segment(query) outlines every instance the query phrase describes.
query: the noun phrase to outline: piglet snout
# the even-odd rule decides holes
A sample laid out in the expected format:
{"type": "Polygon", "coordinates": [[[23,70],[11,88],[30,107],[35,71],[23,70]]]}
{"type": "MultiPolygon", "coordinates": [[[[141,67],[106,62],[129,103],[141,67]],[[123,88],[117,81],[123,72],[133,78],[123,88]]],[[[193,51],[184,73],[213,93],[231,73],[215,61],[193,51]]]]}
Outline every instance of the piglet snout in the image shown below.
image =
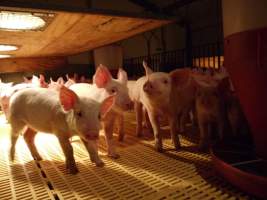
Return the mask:
{"type": "Polygon", "coordinates": [[[149,93],[151,92],[153,88],[152,84],[148,81],[144,83],[146,84],[143,85],[143,88],[144,92],[149,93]]]}

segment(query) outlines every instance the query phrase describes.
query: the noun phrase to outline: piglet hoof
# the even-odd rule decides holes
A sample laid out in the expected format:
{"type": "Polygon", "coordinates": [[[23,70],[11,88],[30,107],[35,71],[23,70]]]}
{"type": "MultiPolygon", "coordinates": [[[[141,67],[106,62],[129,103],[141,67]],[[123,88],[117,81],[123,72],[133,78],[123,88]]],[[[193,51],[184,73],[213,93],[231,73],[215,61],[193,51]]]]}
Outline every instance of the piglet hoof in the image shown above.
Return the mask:
{"type": "Polygon", "coordinates": [[[160,145],[157,143],[156,142],[155,147],[156,151],[160,153],[164,152],[163,151],[162,145],[160,145]]]}
{"type": "Polygon", "coordinates": [[[179,150],[181,147],[181,146],[180,142],[176,142],[174,143],[175,149],[175,150],[179,150]]]}
{"type": "Polygon", "coordinates": [[[78,173],[79,171],[77,167],[70,167],[72,168],[68,169],[69,173],[74,175],[78,173]]]}
{"type": "Polygon", "coordinates": [[[208,146],[203,144],[199,144],[198,147],[198,151],[203,152],[207,152],[208,150],[208,146]]]}
{"type": "Polygon", "coordinates": [[[96,162],[94,158],[92,157],[90,157],[91,162],[94,163],[96,162]]]}
{"type": "Polygon", "coordinates": [[[99,167],[104,167],[105,164],[104,163],[102,160],[98,160],[100,161],[95,162],[96,166],[99,167]]]}
{"type": "Polygon", "coordinates": [[[119,134],[118,140],[119,142],[123,142],[124,138],[124,136],[120,135],[119,134]]]}
{"type": "Polygon", "coordinates": [[[155,147],[156,151],[160,153],[163,153],[163,148],[161,147],[155,147]]]}
{"type": "Polygon", "coordinates": [[[143,136],[142,133],[137,133],[137,137],[140,138],[143,136]]]}
{"type": "Polygon", "coordinates": [[[112,159],[116,159],[120,158],[120,155],[115,153],[111,153],[113,154],[108,154],[108,158],[109,157],[112,159]]]}

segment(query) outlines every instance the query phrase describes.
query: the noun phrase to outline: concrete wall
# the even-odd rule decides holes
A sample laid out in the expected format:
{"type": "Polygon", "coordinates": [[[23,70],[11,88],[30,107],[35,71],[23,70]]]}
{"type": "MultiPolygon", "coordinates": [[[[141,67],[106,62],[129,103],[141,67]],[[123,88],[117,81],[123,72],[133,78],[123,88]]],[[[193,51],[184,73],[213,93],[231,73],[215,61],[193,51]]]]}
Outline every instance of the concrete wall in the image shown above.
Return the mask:
{"type": "MultiPolygon", "coordinates": [[[[148,50],[147,49],[147,43],[146,36],[148,39],[151,35],[150,33],[146,33],[144,34],[140,34],[131,38],[128,39],[121,42],[121,45],[123,49],[124,54],[123,55],[124,58],[129,58],[143,56],[147,55],[148,50]]],[[[184,29],[179,26],[175,24],[173,24],[162,27],[164,34],[164,39],[166,43],[166,51],[172,51],[170,50],[180,49],[185,47],[184,33],[184,29]]],[[[154,33],[152,37],[150,42],[151,48],[151,54],[159,53],[163,51],[163,47],[161,35],[161,29],[157,29],[152,32],[154,33]]]]}
{"type": "Polygon", "coordinates": [[[85,52],[80,54],[69,56],[68,57],[68,63],[71,64],[86,64],[93,63],[93,55],[92,51],[88,52],[85,52]]]}
{"type": "Polygon", "coordinates": [[[222,34],[219,29],[218,25],[222,19],[221,18],[221,10],[220,1],[216,0],[198,0],[200,1],[196,1],[188,6],[183,8],[183,12],[189,22],[191,23],[193,44],[195,46],[201,45],[209,43],[214,43],[221,39],[221,43],[223,39],[223,38],[222,34]]]}
{"type": "Polygon", "coordinates": [[[238,32],[249,30],[251,30],[267,26],[267,1],[265,0],[256,0],[258,1],[252,0],[223,0],[222,3],[223,7],[224,23],[224,35],[227,36],[232,34],[238,32]]]}
{"type": "Polygon", "coordinates": [[[95,67],[100,66],[98,65],[102,64],[106,66],[110,69],[117,69],[120,67],[122,67],[123,57],[122,49],[120,46],[116,45],[111,45],[99,48],[98,48],[93,51],[95,67]]]}

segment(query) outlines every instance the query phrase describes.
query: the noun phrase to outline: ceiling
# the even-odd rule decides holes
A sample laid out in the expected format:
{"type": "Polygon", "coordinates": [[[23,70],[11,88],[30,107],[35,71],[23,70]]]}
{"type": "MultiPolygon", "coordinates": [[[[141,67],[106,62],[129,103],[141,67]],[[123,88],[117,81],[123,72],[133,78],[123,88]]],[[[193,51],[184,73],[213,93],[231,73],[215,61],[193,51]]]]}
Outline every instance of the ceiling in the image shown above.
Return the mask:
{"type": "MultiPolygon", "coordinates": [[[[12,58],[39,57],[62,56],[66,56],[76,54],[125,39],[137,34],[143,32],[162,26],[171,22],[170,20],[164,20],[138,17],[134,16],[130,17],[112,15],[100,13],[102,14],[83,12],[77,12],[55,11],[22,8],[18,10],[37,12],[44,12],[55,13],[54,17],[47,27],[42,31],[8,31],[0,30],[0,44],[10,44],[19,46],[18,50],[12,52],[12,58]]],[[[0,10],[6,10],[10,8],[0,8],[0,10]]]]}

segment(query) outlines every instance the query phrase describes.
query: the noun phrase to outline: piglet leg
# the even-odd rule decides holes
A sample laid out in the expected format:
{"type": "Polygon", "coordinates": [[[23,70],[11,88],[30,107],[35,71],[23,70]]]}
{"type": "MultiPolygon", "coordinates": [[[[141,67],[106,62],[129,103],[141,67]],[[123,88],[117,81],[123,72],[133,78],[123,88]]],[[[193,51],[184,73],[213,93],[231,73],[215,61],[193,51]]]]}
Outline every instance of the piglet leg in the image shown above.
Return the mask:
{"type": "Polygon", "coordinates": [[[170,131],[173,144],[174,144],[176,150],[178,150],[179,149],[181,145],[180,142],[179,137],[176,131],[177,124],[175,123],[177,123],[175,115],[173,116],[169,116],[170,131]]]}
{"type": "Polygon", "coordinates": [[[104,165],[104,163],[99,157],[98,152],[98,148],[97,141],[93,140],[92,141],[88,141],[82,140],[82,141],[84,144],[89,154],[90,158],[90,160],[96,164],[96,166],[101,167],[105,166],[104,165]]]}
{"type": "Polygon", "coordinates": [[[119,114],[117,115],[118,125],[118,139],[119,141],[123,141],[125,133],[124,135],[124,118],[123,114],[119,114]]]}
{"type": "Polygon", "coordinates": [[[142,104],[139,102],[135,102],[134,106],[135,110],[136,118],[137,125],[136,126],[136,133],[137,137],[141,137],[142,135],[142,119],[143,115],[142,110],[142,104]]]}
{"type": "Polygon", "coordinates": [[[24,136],[24,139],[30,151],[33,158],[38,161],[42,160],[42,158],[39,154],[34,143],[34,139],[37,133],[37,131],[35,131],[29,128],[27,128],[23,136],[24,136]]]}
{"type": "Polygon", "coordinates": [[[20,133],[23,129],[25,125],[23,122],[19,121],[16,120],[14,123],[11,123],[11,140],[10,153],[9,157],[10,155],[10,160],[12,160],[13,162],[15,155],[15,146],[20,133]]]}
{"type": "Polygon", "coordinates": [[[145,126],[151,133],[153,130],[152,125],[151,125],[147,111],[145,109],[144,113],[145,111],[145,126]]]}
{"type": "Polygon", "coordinates": [[[104,130],[104,132],[106,139],[107,146],[108,156],[114,159],[116,159],[120,157],[116,152],[115,146],[115,142],[113,138],[113,131],[115,119],[114,117],[110,117],[106,118],[103,124],[104,130]]]}
{"type": "Polygon", "coordinates": [[[58,137],[60,145],[62,149],[65,156],[66,168],[68,169],[71,174],[77,174],[79,172],[77,167],[75,161],[73,153],[73,149],[70,143],[69,138],[63,137],[58,137]]]}
{"type": "Polygon", "coordinates": [[[200,151],[203,151],[207,149],[209,144],[209,129],[208,124],[203,122],[199,122],[200,135],[200,139],[198,147],[200,151]]]}
{"type": "Polygon", "coordinates": [[[160,127],[158,119],[155,113],[152,112],[148,110],[148,115],[153,129],[155,141],[155,148],[158,152],[162,152],[163,151],[162,144],[162,137],[160,131],[160,127]]]}
{"type": "Polygon", "coordinates": [[[189,110],[188,109],[184,109],[182,112],[180,120],[180,131],[181,133],[185,132],[185,126],[188,119],[189,117],[190,119],[189,110]]]}
{"type": "Polygon", "coordinates": [[[13,161],[15,157],[15,146],[19,135],[17,134],[12,134],[11,136],[11,140],[10,155],[10,160],[13,161]]]}
{"type": "Polygon", "coordinates": [[[223,134],[224,130],[224,124],[223,119],[219,119],[218,122],[218,131],[219,139],[222,140],[223,140],[223,136],[224,132],[223,134]]]}

